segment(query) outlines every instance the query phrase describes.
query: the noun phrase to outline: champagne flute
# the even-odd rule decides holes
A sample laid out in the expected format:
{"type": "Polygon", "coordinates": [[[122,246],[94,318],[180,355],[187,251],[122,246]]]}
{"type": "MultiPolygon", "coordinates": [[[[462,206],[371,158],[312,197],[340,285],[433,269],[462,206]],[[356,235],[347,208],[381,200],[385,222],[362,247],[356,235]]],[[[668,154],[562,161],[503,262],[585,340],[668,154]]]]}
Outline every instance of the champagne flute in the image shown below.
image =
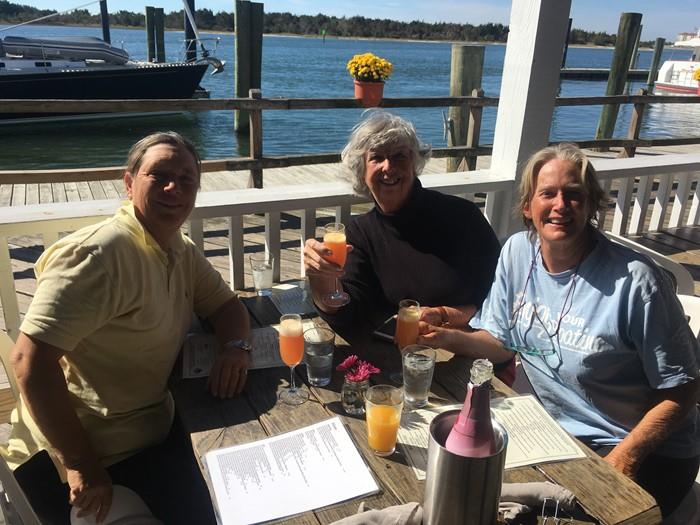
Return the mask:
{"type": "Polygon", "coordinates": [[[304,353],[304,340],[301,316],[297,314],[287,314],[280,317],[279,338],[279,347],[280,355],[284,363],[290,367],[290,386],[280,392],[279,398],[283,403],[291,405],[298,405],[302,404],[308,400],[309,396],[308,392],[297,387],[295,383],[295,375],[294,370],[296,366],[302,361],[304,353]]]}
{"type": "MultiPolygon", "coordinates": [[[[325,248],[331,251],[331,254],[324,257],[327,261],[335,263],[342,269],[345,265],[347,254],[347,248],[345,232],[345,226],[341,223],[330,223],[324,227],[325,232],[323,241],[325,248]]],[[[327,305],[333,307],[341,307],[346,305],[350,302],[350,298],[348,294],[340,290],[340,286],[339,279],[336,277],[334,291],[324,296],[322,300],[327,305]]]]}

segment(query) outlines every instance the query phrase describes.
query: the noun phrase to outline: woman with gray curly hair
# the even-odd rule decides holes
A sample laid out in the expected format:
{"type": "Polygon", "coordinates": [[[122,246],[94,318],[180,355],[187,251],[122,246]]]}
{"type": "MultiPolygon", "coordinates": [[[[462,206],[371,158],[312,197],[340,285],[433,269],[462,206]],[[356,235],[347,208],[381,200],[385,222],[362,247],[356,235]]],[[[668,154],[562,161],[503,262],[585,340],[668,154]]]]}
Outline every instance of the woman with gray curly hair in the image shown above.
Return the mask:
{"type": "Polygon", "coordinates": [[[309,238],[304,248],[304,262],[315,303],[328,322],[345,337],[355,338],[366,336],[397,311],[399,301],[406,298],[416,299],[423,306],[422,319],[433,324],[465,325],[485,298],[491,283],[499,251],[499,244],[492,230],[477,206],[467,200],[423,188],[418,178],[430,154],[430,148],[420,141],[412,124],[401,117],[379,110],[373,110],[354,128],[342,155],[346,176],[357,193],[373,198],[375,206],[371,211],[353,218],[347,226],[348,257],[344,270],[326,259],[330,254],[321,242],[309,238]],[[339,308],[324,304],[323,297],[334,290],[336,278],[340,278],[341,287],[350,297],[350,303],[339,308]]]}

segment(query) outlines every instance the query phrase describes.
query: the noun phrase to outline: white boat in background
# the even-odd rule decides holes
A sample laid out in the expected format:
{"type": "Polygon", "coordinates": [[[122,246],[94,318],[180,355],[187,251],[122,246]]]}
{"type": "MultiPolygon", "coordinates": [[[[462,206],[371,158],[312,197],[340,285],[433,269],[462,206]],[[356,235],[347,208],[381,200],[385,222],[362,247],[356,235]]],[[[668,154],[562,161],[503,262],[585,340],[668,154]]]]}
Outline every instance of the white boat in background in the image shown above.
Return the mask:
{"type": "Polygon", "coordinates": [[[655,93],[660,94],[700,95],[700,82],[694,79],[695,72],[700,70],[700,61],[679,61],[669,60],[664,62],[658,73],[657,79],[655,83],[655,93]]]}
{"type": "Polygon", "coordinates": [[[683,33],[680,37],[673,45],[677,47],[687,47],[695,49],[691,58],[692,59],[683,61],[671,60],[665,61],[659,70],[655,86],[655,92],[662,94],[700,95],[700,82],[694,78],[696,71],[700,70],[700,30],[697,30],[695,34],[689,33],[683,33]]]}

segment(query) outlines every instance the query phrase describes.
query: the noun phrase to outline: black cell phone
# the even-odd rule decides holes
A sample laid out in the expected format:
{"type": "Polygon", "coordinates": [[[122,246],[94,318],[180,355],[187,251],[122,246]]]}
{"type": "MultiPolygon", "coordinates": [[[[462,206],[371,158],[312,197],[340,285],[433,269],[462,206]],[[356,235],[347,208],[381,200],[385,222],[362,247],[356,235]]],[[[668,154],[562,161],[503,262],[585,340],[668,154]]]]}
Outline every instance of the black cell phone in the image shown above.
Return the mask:
{"type": "Polygon", "coordinates": [[[373,333],[374,336],[381,339],[392,342],[394,339],[396,328],[396,315],[393,315],[377,328],[373,333]]]}

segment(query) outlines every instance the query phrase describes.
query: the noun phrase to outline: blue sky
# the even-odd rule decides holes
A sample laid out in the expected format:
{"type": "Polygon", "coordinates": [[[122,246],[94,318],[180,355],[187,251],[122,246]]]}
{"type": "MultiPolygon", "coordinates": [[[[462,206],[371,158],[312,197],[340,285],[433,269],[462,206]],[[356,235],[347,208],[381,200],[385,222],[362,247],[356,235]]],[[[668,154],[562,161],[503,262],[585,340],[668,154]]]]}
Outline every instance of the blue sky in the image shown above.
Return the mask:
{"type": "MultiPolygon", "coordinates": [[[[507,0],[460,1],[456,0],[268,0],[264,2],[266,12],[287,12],[312,15],[320,13],[337,16],[363,15],[372,18],[386,18],[404,21],[419,20],[434,22],[440,21],[477,24],[489,22],[508,23],[511,1],[507,0]]],[[[661,36],[673,41],[680,31],[693,31],[700,26],[700,0],[572,0],[572,15],[574,27],[594,31],[617,32],[620,12],[641,12],[643,16],[643,39],[650,40],[661,36]]],[[[180,0],[107,0],[110,10],[120,10],[141,11],[146,4],[165,8],[166,12],[181,9],[180,0]]],[[[15,3],[59,10],[73,8],[90,0],[11,0],[15,3]]],[[[197,8],[208,8],[215,11],[233,11],[233,0],[195,0],[197,8]]],[[[87,8],[95,13],[100,9],[96,3],[87,8]]]]}

